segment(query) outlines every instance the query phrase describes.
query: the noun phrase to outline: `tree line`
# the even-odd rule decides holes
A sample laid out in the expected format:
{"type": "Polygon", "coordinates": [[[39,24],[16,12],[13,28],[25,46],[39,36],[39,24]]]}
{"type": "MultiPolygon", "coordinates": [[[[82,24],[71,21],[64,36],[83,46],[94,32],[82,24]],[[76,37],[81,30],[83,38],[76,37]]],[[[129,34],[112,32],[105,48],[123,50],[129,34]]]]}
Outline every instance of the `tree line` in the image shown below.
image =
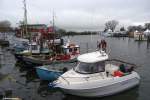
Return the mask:
{"type": "MultiPolygon", "coordinates": [[[[58,28],[57,32],[61,33],[63,35],[86,35],[93,34],[97,34],[97,32],[86,31],[82,32],[68,31],[67,31],[64,29],[58,28]]],[[[128,32],[132,32],[136,30],[139,31],[145,31],[146,29],[150,29],[150,21],[149,23],[145,23],[143,26],[141,25],[134,26],[136,25],[128,26],[127,28],[128,32]]],[[[119,21],[115,20],[110,20],[105,23],[105,27],[103,31],[106,32],[109,28],[113,33],[117,25],[119,25],[119,21]]],[[[6,20],[2,20],[4,21],[0,21],[0,31],[10,30],[14,29],[11,27],[11,25],[10,21],[6,20]]],[[[120,31],[125,31],[126,30],[123,26],[122,28],[121,26],[120,31]]]]}
{"type": "Polygon", "coordinates": [[[12,29],[10,21],[6,20],[2,20],[4,21],[0,21],[0,32],[13,31],[13,27],[12,29]]]}
{"type": "MultiPolygon", "coordinates": [[[[146,29],[150,29],[150,23],[146,23],[142,26],[143,25],[139,25],[135,26],[137,25],[128,26],[127,28],[128,32],[132,32],[137,30],[138,31],[145,31],[146,29]]],[[[113,33],[116,27],[119,23],[119,21],[115,20],[109,20],[111,21],[107,21],[105,24],[105,27],[104,32],[108,30],[108,29],[112,30],[113,33]]],[[[122,27],[121,26],[120,31],[125,31],[125,29],[126,28],[122,27]]]]}
{"type": "Polygon", "coordinates": [[[63,29],[59,29],[56,31],[62,35],[62,36],[69,35],[73,35],[71,36],[76,35],[87,35],[94,34],[92,35],[97,34],[97,32],[87,31],[81,32],[71,31],[67,31],[63,29]]]}
{"type": "Polygon", "coordinates": [[[136,30],[141,32],[147,30],[145,29],[149,29],[150,31],[150,23],[146,23],[142,26],[143,25],[132,26],[128,26],[128,30],[129,32],[133,32],[136,31],[136,30]]]}

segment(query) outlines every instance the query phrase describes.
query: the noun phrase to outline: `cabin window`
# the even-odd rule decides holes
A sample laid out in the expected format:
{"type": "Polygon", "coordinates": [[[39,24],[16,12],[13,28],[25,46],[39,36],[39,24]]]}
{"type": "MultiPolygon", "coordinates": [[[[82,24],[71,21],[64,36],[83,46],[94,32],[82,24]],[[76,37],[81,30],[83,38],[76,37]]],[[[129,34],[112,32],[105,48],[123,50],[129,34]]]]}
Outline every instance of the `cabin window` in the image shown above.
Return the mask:
{"type": "Polygon", "coordinates": [[[63,51],[64,54],[68,54],[68,49],[64,48],[63,51]]]}
{"type": "Polygon", "coordinates": [[[102,62],[90,63],[88,63],[80,62],[76,68],[74,68],[75,71],[81,73],[86,74],[90,74],[94,73],[103,72],[105,71],[105,63],[103,60],[102,62]]]}
{"type": "Polygon", "coordinates": [[[75,53],[77,50],[78,52],[78,48],[74,48],[75,53]]]}
{"type": "Polygon", "coordinates": [[[32,50],[37,50],[38,49],[36,45],[32,45],[32,50]]]}
{"type": "Polygon", "coordinates": [[[72,48],[69,48],[69,52],[72,52],[72,48]]]}

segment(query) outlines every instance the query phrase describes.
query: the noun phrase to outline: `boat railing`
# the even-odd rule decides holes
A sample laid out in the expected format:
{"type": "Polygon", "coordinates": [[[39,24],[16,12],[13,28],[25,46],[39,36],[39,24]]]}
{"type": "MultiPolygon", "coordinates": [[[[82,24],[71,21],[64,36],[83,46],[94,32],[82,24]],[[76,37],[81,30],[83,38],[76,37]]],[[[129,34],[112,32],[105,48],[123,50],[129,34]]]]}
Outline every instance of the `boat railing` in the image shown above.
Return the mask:
{"type": "Polygon", "coordinates": [[[64,78],[66,77],[60,76],[64,81],[66,81],[68,85],[70,84],[69,81],[68,81],[64,78]]]}
{"type": "Polygon", "coordinates": [[[70,84],[68,80],[64,79],[67,78],[84,78],[87,82],[89,77],[66,77],[60,76],[62,79],[66,81],[68,85],[70,84]]]}
{"type": "Polygon", "coordinates": [[[100,72],[101,73],[96,76],[94,75],[95,76],[82,77],[68,77],[70,76],[66,77],[60,76],[62,79],[66,81],[68,85],[70,84],[68,80],[64,78],[75,78],[73,79],[81,78],[85,80],[85,81],[89,81],[89,78],[96,77],[100,76],[99,75],[104,79],[104,77],[102,73],[100,72]]]}
{"type": "Polygon", "coordinates": [[[127,66],[140,67],[135,64],[124,61],[117,59],[107,59],[109,60],[105,60],[112,63],[114,62],[119,64],[126,64],[127,66]],[[119,62],[120,63],[118,63],[118,62],[119,62]]]}

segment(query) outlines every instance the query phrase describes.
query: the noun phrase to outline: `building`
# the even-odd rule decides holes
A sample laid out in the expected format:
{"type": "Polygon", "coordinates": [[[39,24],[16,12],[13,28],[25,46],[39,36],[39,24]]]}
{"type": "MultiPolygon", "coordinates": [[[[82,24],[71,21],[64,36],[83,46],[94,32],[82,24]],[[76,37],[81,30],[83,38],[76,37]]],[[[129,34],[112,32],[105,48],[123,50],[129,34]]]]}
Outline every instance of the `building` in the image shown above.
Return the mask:
{"type": "Polygon", "coordinates": [[[18,29],[16,29],[16,36],[21,37],[29,37],[31,34],[31,36],[41,33],[41,31],[47,29],[47,26],[44,24],[29,24],[26,26],[24,25],[20,25],[18,29]],[[26,28],[27,27],[27,30],[26,28]]]}

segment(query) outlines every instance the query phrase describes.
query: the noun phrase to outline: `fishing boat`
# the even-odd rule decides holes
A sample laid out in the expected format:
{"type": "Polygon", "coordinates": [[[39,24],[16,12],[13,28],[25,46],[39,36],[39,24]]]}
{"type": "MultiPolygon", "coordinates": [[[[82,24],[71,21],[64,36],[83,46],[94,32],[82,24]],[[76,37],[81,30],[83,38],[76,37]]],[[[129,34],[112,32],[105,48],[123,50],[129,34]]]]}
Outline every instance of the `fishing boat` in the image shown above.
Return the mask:
{"type": "Polygon", "coordinates": [[[78,57],[80,53],[80,49],[79,45],[72,43],[67,43],[60,48],[62,52],[57,54],[57,53],[52,54],[54,55],[37,55],[27,56],[23,56],[23,61],[28,64],[36,66],[43,65],[48,65],[52,63],[71,63],[77,61],[77,57],[78,57]]]}
{"type": "Polygon", "coordinates": [[[57,80],[49,84],[50,87],[56,87],[61,89],[64,93],[69,94],[86,97],[100,97],[112,95],[129,89],[136,86],[140,83],[140,77],[137,72],[136,73],[133,69],[136,65],[125,62],[120,60],[112,59],[108,59],[108,55],[104,52],[97,51],[95,52],[94,52],[83,54],[78,57],[79,64],[75,67],[61,75],[57,80]]]}
{"type": "Polygon", "coordinates": [[[50,52],[51,51],[47,48],[42,48],[44,49],[40,50],[40,46],[35,42],[31,43],[33,44],[27,44],[26,46],[22,45],[21,46],[17,46],[17,49],[16,49],[14,54],[17,59],[22,60],[22,57],[26,55],[32,55],[30,54],[34,55],[45,54],[49,54],[50,52]]]}
{"type": "Polygon", "coordinates": [[[33,55],[37,55],[41,53],[46,54],[50,53],[49,52],[49,49],[47,48],[43,48],[40,52],[40,45],[39,45],[35,42],[31,42],[33,43],[29,44],[29,48],[28,49],[23,51],[23,52],[20,53],[24,55],[27,54],[32,53],[33,55]]]}

